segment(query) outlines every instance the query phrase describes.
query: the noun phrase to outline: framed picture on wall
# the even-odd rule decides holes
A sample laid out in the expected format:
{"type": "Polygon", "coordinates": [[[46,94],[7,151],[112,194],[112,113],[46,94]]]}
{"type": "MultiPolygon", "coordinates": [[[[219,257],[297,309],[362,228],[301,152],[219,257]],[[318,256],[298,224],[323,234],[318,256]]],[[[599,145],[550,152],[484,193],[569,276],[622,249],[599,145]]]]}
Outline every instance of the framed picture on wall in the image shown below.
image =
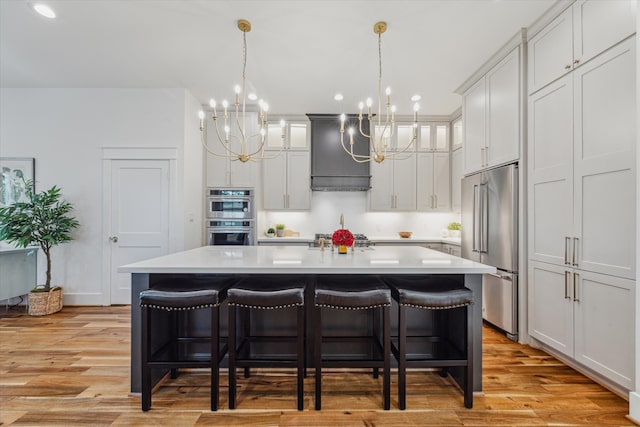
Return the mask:
{"type": "Polygon", "coordinates": [[[0,208],[7,206],[19,201],[26,201],[26,183],[31,179],[35,188],[35,158],[22,158],[0,157],[0,208]]]}

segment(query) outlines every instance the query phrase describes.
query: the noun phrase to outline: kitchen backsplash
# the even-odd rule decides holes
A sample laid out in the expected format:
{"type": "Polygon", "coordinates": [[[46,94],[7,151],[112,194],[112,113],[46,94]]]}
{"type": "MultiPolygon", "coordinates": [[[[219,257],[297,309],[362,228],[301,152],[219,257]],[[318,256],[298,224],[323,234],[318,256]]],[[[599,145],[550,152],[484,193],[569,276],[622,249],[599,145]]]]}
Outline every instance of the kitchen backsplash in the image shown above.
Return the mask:
{"type": "Polygon", "coordinates": [[[353,232],[366,234],[368,236],[396,236],[398,231],[412,231],[415,236],[438,237],[451,221],[460,221],[460,215],[455,213],[392,212],[368,212],[367,192],[312,192],[311,211],[305,212],[290,212],[258,211],[257,233],[261,236],[268,227],[272,227],[279,223],[285,224],[288,229],[298,231],[303,235],[312,235],[316,233],[328,233],[340,227],[339,223],[340,213],[344,214],[345,226],[353,232]]]}

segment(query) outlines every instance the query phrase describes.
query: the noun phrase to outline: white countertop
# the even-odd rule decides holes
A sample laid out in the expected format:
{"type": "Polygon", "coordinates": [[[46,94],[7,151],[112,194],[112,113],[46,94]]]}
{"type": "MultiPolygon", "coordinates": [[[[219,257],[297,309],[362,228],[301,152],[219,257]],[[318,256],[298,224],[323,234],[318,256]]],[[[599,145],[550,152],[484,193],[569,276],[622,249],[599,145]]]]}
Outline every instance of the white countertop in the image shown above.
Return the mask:
{"type": "Polygon", "coordinates": [[[419,246],[403,245],[350,250],[344,255],[324,249],[295,246],[207,246],[118,267],[118,272],[125,273],[243,273],[266,274],[423,274],[472,274],[495,273],[496,268],[419,246]]]}

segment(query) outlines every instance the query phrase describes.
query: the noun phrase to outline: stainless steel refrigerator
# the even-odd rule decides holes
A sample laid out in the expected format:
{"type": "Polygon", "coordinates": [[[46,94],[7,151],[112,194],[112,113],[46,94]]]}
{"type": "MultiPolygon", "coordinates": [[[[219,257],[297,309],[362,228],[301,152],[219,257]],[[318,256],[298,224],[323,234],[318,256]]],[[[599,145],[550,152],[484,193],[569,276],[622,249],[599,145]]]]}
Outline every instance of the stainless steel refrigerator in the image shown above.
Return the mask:
{"type": "Polygon", "coordinates": [[[462,257],[496,267],[497,273],[483,275],[483,302],[482,313],[485,320],[503,330],[511,340],[517,341],[518,330],[518,164],[512,164],[468,176],[462,180],[462,224],[461,241],[462,257]]]}

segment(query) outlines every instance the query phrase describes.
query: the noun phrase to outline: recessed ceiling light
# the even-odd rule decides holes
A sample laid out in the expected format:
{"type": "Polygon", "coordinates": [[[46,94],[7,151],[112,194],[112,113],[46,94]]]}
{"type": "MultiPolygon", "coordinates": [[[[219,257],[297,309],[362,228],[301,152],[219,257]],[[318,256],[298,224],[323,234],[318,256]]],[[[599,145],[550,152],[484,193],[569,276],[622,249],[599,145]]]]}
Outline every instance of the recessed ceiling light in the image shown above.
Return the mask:
{"type": "Polygon", "coordinates": [[[421,95],[416,94],[412,96],[411,99],[412,102],[420,101],[421,99],[421,95]]]}
{"type": "Polygon", "coordinates": [[[248,95],[248,99],[254,101],[258,99],[257,95],[254,93],[249,93],[248,95]]]}
{"type": "Polygon", "coordinates": [[[341,93],[337,93],[336,95],[335,93],[334,100],[338,101],[342,101],[343,99],[343,95],[341,93]]]}
{"type": "Polygon", "coordinates": [[[56,16],[55,12],[48,6],[44,4],[40,3],[33,4],[33,8],[36,12],[45,17],[51,19],[55,18],[56,16]]]}

